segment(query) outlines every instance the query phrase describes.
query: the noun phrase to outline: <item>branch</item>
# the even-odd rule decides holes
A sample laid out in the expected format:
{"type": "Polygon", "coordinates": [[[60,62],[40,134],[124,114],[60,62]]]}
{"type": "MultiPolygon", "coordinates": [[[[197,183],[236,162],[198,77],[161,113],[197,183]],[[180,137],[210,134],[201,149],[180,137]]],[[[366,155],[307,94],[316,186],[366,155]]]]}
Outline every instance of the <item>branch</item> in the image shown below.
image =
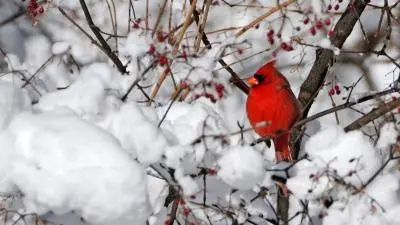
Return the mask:
{"type": "Polygon", "coordinates": [[[86,20],[92,32],[96,37],[100,44],[102,48],[104,53],[111,59],[118,69],[122,74],[128,74],[128,71],[126,70],[126,66],[124,66],[117,56],[113,52],[111,48],[104,38],[103,37],[100,32],[100,30],[94,23],[91,16],[87,6],[85,2],[85,0],[79,0],[82,8],[83,9],[86,20]]]}
{"type": "Polygon", "coordinates": [[[331,113],[339,111],[353,106],[370,100],[375,99],[379,97],[384,96],[388,94],[394,93],[399,91],[400,90],[396,88],[392,88],[387,90],[365,96],[361,98],[356,101],[349,101],[340,105],[337,106],[315,114],[297,122],[293,125],[294,128],[299,127],[309,122],[319,118],[327,115],[331,113]]]}
{"type": "Polygon", "coordinates": [[[9,23],[10,23],[22,16],[26,13],[26,10],[22,8],[20,8],[19,11],[14,14],[10,16],[4,20],[0,22],[0,27],[1,27],[8,24],[9,23]]]}
{"type": "Polygon", "coordinates": [[[385,104],[384,104],[378,108],[373,109],[372,111],[363,116],[344,128],[346,132],[362,128],[364,126],[370,122],[391,111],[400,106],[400,97],[396,99],[391,101],[385,104]]]}
{"type": "MultiPolygon", "coordinates": [[[[320,48],[316,50],[316,59],[312,67],[308,76],[301,86],[298,99],[302,107],[302,114],[300,119],[305,120],[314,100],[323,86],[328,70],[334,63],[335,57],[333,50],[320,48]]],[[[330,38],[331,44],[337,48],[341,49],[345,41],[352,31],[359,17],[366,7],[368,2],[364,0],[355,0],[350,2],[347,8],[338,21],[333,31],[333,34],[330,38]]],[[[300,150],[301,138],[301,134],[295,143],[295,147],[293,153],[293,158],[297,158],[300,150]]]]}
{"type": "MultiPolygon", "coordinates": [[[[303,108],[302,119],[305,119],[313,102],[325,80],[325,78],[329,68],[334,64],[334,54],[332,50],[328,49],[316,49],[316,59],[307,78],[301,86],[300,93],[298,98],[303,108]]],[[[350,2],[349,5],[337,23],[333,31],[333,35],[330,39],[332,45],[340,49],[345,41],[352,31],[360,15],[363,11],[367,5],[367,1],[361,0],[355,0],[354,3],[350,2]]]]}
{"type": "MultiPolygon", "coordinates": [[[[230,73],[231,77],[229,81],[232,82],[232,83],[246,94],[248,94],[249,90],[249,88],[240,78],[233,70],[223,59],[219,59],[218,62],[230,73]]],[[[210,49],[212,48],[211,44],[208,39],[205,33],[203,32],[202,38],[201,36],[202,41],[207,48],[210,49]]],[[[199,14],[197,10],[195,8],[193,11],[193,15],[196,23],[199,27],[199,14]]],[[[191,0],[192,3],[193,0],[191,0]]]]}

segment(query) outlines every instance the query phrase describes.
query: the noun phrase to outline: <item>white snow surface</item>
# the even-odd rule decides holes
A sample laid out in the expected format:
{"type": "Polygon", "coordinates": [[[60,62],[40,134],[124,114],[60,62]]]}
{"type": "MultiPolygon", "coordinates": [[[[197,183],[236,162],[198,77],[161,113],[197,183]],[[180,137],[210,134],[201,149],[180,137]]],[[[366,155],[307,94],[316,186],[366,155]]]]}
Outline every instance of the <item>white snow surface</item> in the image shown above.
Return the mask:
{"type": "Polygon", "coordinates": [[[159,161],[168,146],[167,140],[160,129],[144,115],[140,108],[134,103],[128,103],[121,106],[121,108],[111,117],[111,121],[109,127],[109,131],[117,137],[123,147],[127,152],[131,153],[133,157],[137,158],[142,164],[147,165],[159,161]]]}
{"type": "Polygon", "coordinates": [[[312,160],[310,161],[305,160],[295,165],[297,171],[297,175],[287,180],[287,184],[288,188],[293,191],[294,195],[300,198],[311,197],[313,198],[318,197],[325,191],[331,188],[331,183],[327,175],[331,173],[349,183],[355,186],[360,186],[370,178],[380,166],[381,160],[380,156],[377,151],[360,131],[353,131],[346,134],[341,127],[337,126],[323,129],[308,140],[305,146],[306,151],[312,160]]]}
{"type": "Polygon", "coordinates": [[[0,150],[2,157],[2,165],[0,174],[7,174],[1,177],[1,189],[10,188],[14,186],[24,193],[23,200],[28,211],[43,214],[50,210],[57,213],[64,213],[74,210],[90,221],[105,224],[130,224],[133,220],[143,224],[149,214],[149,204],[146,189],[146,179],[143,168],[136,162],[130,159],[122,149],[117,139],[102,129],[80,118],[69,110],[59,110],[36,114],[26,112],[22,113],[15,118],[7,129],[0,135],[0,150]]]}
{"type": "Polygon", "coordinates": [[[218,166],[220,167],[218,171],[218,176],[225,182],[233,187],[240,189],[250,189],[254,187],[258,182],[261,182],[264,174],[264,165],[262,156],[257,152],[248,146],[234,146],[229,149],[227,153],[220,158],[218,162],[218,166]]]}

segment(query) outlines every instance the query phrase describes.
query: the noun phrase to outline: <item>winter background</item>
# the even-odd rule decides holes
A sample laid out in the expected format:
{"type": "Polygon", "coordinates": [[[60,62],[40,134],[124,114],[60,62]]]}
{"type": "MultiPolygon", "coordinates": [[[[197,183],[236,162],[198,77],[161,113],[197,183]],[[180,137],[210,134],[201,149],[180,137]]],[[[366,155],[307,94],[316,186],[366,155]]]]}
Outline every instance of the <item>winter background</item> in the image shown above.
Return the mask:
{"type": "Polygon", "coordinates": [[[364,224],[400,224],[398,115],[399,111],[394,109],[358,130],[345,132],[344,127],[374,109],[384,107],[386,102],[398,100],[397,79],[399,72],[399,0],[371,0],[342,49],[332,46],[328,39],[343,11],[357,0],[301,0],[279,8],[285,1],[255,0],[142,0],[52,0],[44,1],[0,0],[0,224],[10,225],[31,224],[104,224],[108,225],[141,224],[157,225],[188,224],[279,224],[276,209],[276,177],[288,177],[286,182],[290,195],[289,224],[359,225],[364,224]],[[250,128],[245,111],[246,95],[229,81],[230,75],[217,61],[222,58],[243,80],[250,76],[269,59],[277,58],[277,67],[290,81],[293,91],[297,95],[315,60],[317,47],[333,49],[336,60],[310,110],[310,116],[347,102],[353,105],[309,121],[304,126],[304,135],[299,160],[292,163],[276,163],[273,146],[268,149],[264,144],[250,145],[259,138],[250,128]],[[212,46],[210,50],[198,38],[201,31],[191,17],[193,9],[200,13],[200,22],[205,20],[204,30],[212,46]],[[110,48],[108,53],[91,30],[83,10],[82,1],[86,4],[96,28],[110,48]],[[278,9],[242,35],[234,36],[239,30],[272,9],[278,9]],[[385,95],[357,104],[361,97],[387,91],[385,95]],[[123,67],[115,66],[118,60],[123,67]]]}

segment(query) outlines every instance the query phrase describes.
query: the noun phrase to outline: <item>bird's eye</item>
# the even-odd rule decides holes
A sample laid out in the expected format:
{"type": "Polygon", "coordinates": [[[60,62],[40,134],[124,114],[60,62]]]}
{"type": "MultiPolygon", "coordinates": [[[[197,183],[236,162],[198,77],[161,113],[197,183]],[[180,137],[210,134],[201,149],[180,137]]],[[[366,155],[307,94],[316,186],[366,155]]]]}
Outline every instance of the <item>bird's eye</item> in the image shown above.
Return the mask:
{"type": "Polygon", "coordinates": [[[260,84],[264,81],[264,76],[259,74],[255,74],[254,77],[255,78],[257,79],[259,85],[260,84]]]}

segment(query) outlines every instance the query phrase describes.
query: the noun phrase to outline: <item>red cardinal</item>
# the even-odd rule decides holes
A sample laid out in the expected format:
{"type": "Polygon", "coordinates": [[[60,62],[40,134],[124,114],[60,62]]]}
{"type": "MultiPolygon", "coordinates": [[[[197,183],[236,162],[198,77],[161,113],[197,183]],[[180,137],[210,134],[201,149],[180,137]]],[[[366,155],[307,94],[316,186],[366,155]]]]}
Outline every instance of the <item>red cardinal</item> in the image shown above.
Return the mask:
{"type": "Polygon", "coordinates": [[[246,107],[247,115],[251,125],[257,133],[262,137],[271,137],[274,143],[277,161],[291,161],[292,158],[289,146],[290,135],[289,130],[299,117],[301,111],[300,106],[296,98],[291,89],[288,81],[279,71],[274,68],[275,61],[270,61],[256,72],[254,76],[248,79],[248,83],[251,87],[247,100],[246,107]]]}

